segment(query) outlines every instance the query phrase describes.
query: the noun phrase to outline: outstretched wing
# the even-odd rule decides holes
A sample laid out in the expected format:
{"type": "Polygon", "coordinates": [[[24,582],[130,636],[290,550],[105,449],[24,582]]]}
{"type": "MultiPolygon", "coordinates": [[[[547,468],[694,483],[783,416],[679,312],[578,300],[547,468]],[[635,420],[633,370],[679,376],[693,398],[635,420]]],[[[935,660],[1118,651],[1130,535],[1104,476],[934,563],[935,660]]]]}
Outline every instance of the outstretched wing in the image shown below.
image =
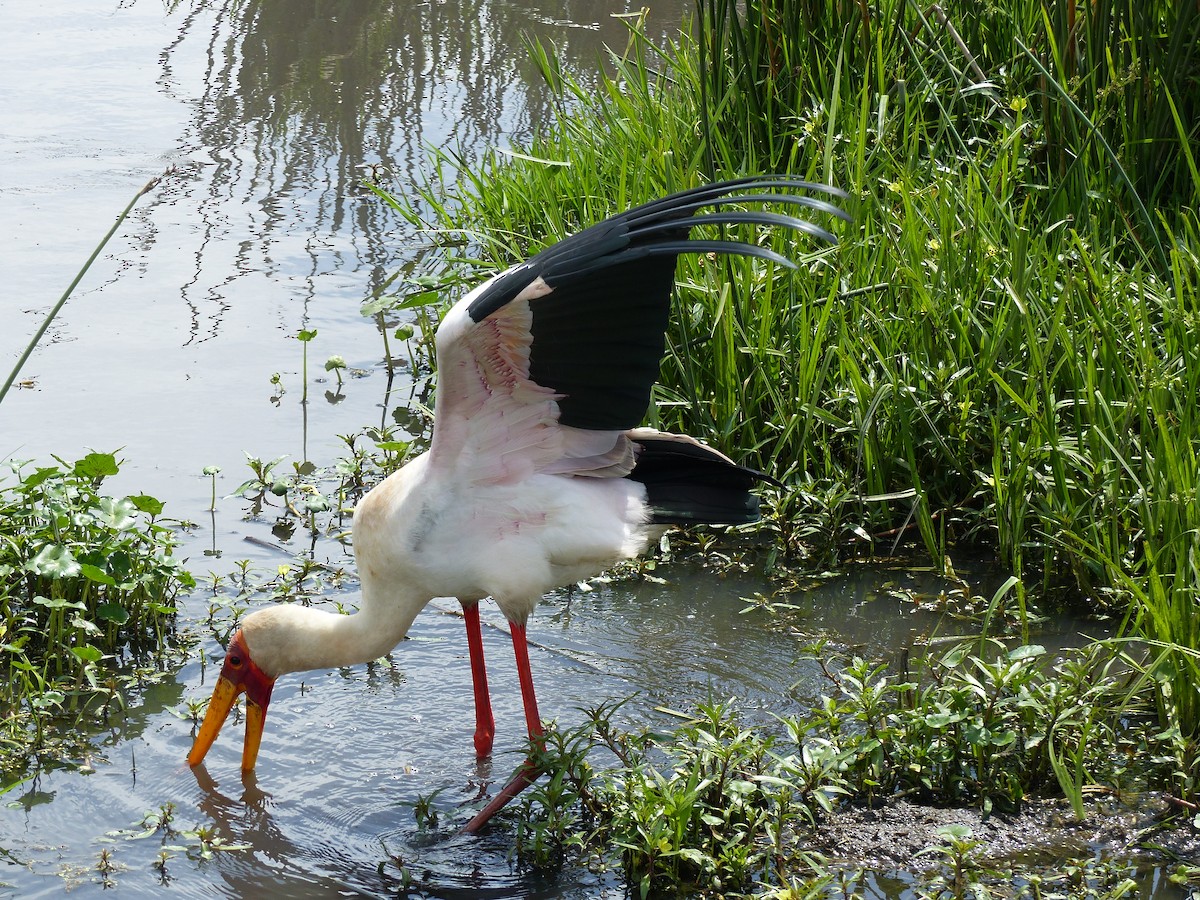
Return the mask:
{"type": "Polygon", "coordinates": [[[845,196],[834,188],[785,177],[771,176],[735,180],[701,187],[648,203],[594,225],[494,277],[459,301],[445,317],[437,333],[438,387],[430,464],[470,472],[473,480],[503,482],[542,472],[623,476],[633,467],[633,449],[624,433],[642,421],[662,360],[677,258],[682,253],[722,253],[757,257],[795,268],[788,258],[759,245],[727,240],[692,240],[689,232],[697,225],[742,224],[791,228],[834,243],[834,235],[812,222],[775,212],[729,208],[734,205],[772,203],[799,206],[846,219],[846,214],[829,202],[806,195],[775,191],[805,190],[845,196]]]}

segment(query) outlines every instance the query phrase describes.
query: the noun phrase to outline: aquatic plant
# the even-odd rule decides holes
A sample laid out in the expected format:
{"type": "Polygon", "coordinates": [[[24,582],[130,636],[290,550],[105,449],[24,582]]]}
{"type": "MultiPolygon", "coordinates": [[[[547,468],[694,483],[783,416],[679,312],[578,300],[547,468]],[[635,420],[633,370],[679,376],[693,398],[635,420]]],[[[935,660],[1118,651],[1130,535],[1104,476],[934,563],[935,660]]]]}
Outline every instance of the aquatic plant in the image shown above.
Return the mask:
{"type": "Polygon", "coordinates": [[[431,218],[431,262],[440,259],[453,277],[475,279],[638,200],[709,178],[780,168],[849,190],[856,225],[843,231],[839,248],[802,256],[799,277],[736,261],[698,259],[680,264],[677,312],[651,424],[695,434],[782,478],[790,488],[776,499],[772,522],[786,547],[830,559],[918,539],[937,561],[953,546],[993,546],[1016,576],[1019,604],[1030,586],[1070,590],[1094,605],[1130,610],[1129,634],[1148,638],[1157,660],[1146,674],[1162,686],[1163,725],[1200,741],[1200,492],[1197,488],[1200,407],[1200,173],[1195,164],[1196,119],[1180,112],[1195,96],[1198,15],[1185,3],[1082,7],[1066,18],[1021,0],[990,8],[774,0],[746,4],[705,0],[694,32],[663,48],[652,46],[634,21],[625,52],[610,59],[611,73],[595,87],[573,81],[544,45],[532,52],[560,99],[561,114],[526,149],[467,167],[453,153],[440,153],[419,202],[431,218]],[[1146,161],[1145,145],[1169,154],[1168,173],[1146,161]],[[1156,112],[1143,122],[1114,114],[1127,104],[1156,112]]]}
{"type": "MultiPolygon", "coordinates": [[[[746,725],[734,703],[706,703],[683,715],[678,728],[625,730],[615,724],[620,702],[582,711],[585,720],[574,729],[549,729],[544,747],[530,749],[547,774],[532,789],[516,818],[516,852],[523,865],[552,870],[571,862],[620,871],[633,893],[643,895],[799,896],[832,889],[832,864],[821,855],[829,828],[847,804],[885,807],[899,797],[940,807],[975,804],[982,821],[1003,809],[1015,814],[1032,797],[1107,796],[1173,783],[1176,765],[1164,751],[1170,741],[1154,727],[1150,691],[1129,699],[1130,677],[1117,645],[1094,644],[1050,659],[1041,647],[977,639],[931,653],[899,670],[822,646],[812,648],[827,687],[803,713],[779,717],[775,724],[746,725]],[[1063,784],[1050,761],[1073,752],[1080,761],[1078,784],[1063,784]]],[[[1005,880],[1021,896],[1045,896],[1052,884],[1074,897],[1067,870],[1026,861],[1016,868],[987,866],[969,830],[951,829],[923,854],[939,863],[918,881],[921,897],[982,896],[986,885],[1005,880]]],[[[1126,864],[1108,868],[1092,860],[1095,870],[1080,871],[1080,895],[1122,896],[1129,888],[1126,864]]]]}
{"type": "Polygon", "coordinates": [[[804,788],[787,777],[771,736],[740,726],[731,704],[705,703],[672,734],[621,732],[611,720],[620,702],[589,710],[583,726],[564,732],[549,728],[544,748],[533,757],[549,774],[532,789],[521,808],[515,844],[519,860],[543,868],[561,865],[565,859],[580,857],[594,867],[618,866],[634,892],[644,898],[653,893],[708,893],[736,896],[756,885],[784,885],[825,879],[814,854],[795,841],[796,832],[815,821],[818,809],[840,790],[836,771],[804,788]],[[621,764],[615,769],[593,770],[588,757],[597,748],[606,748],[621,764]]]}
{"type": "Polygon", "coordinates": [[[0,717],[4,721],[2,753],[5,783],[21,772],[26,754],[43,748],[48,740],[83,738],[79,735],[48,734],[48,727],[61,719],[76,722],[107,716],[110,706],[123,704],[122,690],[145,675],[130,665],[167,657],[175,635],[175,598],[195,585],[174,554],[177,523],[162,518],[163,503],[148,495],[108,496],[101,490],[106,479],[119,473],[119,463],[113,454],[91,453],[71,463],[56,458],[57,466],[35,466],[30,462],[6,461],[0,479],[0,681],[0,717]]]}
{"type": "Polygon", "coordinates": [[[0,387],[0,401],[1,403],[16,380],[21,370],[73,292],[109,241],[119,229],[141,197],[155,189],[163,178],[173,175],[175,170],[172,165],[164,173],[150,179],[133,197],[125,208],[117,216],[113,224],[89,256],[59,299],[46,315],[24,349],[4,382],[0,387]]]}
{"type": "Polygon", "coordinates": [[[996,640],[979,640],[925,656],[914,671],[892,672],[887,665],[857,657],[839,660],[821,645],[812,652],[831,689],[809,715],[785,723],[798,744],[819,735],[845,763],[842,772],[847,792],[868,802],[902,793],[931,803],[978,806],[985,815],[995,810],[1017,811],[1027,797],[1053,792],[1074,798],[1093,784],[1116,783],[1125,774],[1124,753],[1117,748],[1141,745],[1162,752],[1161,735],[1154,739],[1129,724],[1151,712],[1147,691],[1131,697],[1119,650],[1098,642],[1047,661],[1044,648],[1034,645],[1007,646],[996,640]],[[1072,768],[1059,767],[1067,756],[1075,762],[1072,768]]]}
{"type": "Polygon", "coordinates": [[[410,440],[397,440],[397,427],[367,427],[358,432],[338,436],[347,451],[333,466],[319,467],[310,461],[285,463],[285,455],[269,459],[246,454],[250,475],[230,493],[249,502],[247,516],[258,517],[270,509],[277,516],[273,531],[280,539],[291,539],[299,524],[307,525],[312,545],[321,534],[330,534],[342,540],[348,537],[349,518],[355,504],[373,485],[401,467],[427,437],[410,440]]]}
{"type": "Polygon", "coordinates": [[[979,842],[973,839],[972,828],[961,825],[948,825],[938,829],[939,844],[924,849],[917,855],[938,856],[944,863],[945,871],[925,880],[921,892],[923,896],[934,898],[948,898],[952,900],[963,900],[966,896],[983,897],[989,896],[980,883],[985,875],[975,857],[979,842]]]}
{"type": "Polygon", "coordinates": [[[302,369],[301,373],[302,383],[302,395],[301,404],[307,404],[308,392],[308,345],[317,335],[317,329],[302,329],[297,333],[296,338],[302,345],[302,369]]]}

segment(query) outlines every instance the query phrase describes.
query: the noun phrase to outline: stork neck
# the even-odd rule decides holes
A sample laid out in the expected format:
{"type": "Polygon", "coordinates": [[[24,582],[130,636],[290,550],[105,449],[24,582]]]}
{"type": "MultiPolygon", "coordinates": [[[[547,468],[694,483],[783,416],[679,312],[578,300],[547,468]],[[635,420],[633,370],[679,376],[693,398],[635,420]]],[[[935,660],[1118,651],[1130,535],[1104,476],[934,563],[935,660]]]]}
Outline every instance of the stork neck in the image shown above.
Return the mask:
{"type": "Polygon", "coordinates": [[[365,603],[359,611],[350,615],[328,614],[329,619],[323,622],[318,640],[322,647],[314,648],[321,660],[317,665],[304,667],[311,668],[348,666],[375,660],[389,653],[405,636],[416,614],[406,617],[381,615],[378,607],[365,603]]]}
{"type": "Polygon", "coordinates": [[[275,677],[284,673],[353,665],[374,660],[389,653],[404,637],[425,602],[412,597],[374,596],[364,581],[363,603],[359,611],[349,616],[291,604],[271,607],[247,617],[243,625],[250,651],[261,667],[275,677]]]}

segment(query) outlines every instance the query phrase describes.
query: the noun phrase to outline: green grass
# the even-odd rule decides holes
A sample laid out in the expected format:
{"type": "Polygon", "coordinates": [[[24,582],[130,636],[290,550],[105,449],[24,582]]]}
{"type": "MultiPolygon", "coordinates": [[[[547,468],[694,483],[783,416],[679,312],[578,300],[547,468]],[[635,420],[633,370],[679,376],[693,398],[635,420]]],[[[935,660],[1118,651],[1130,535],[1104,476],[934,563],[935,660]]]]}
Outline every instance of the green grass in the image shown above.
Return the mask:
{"type": "Polygon", "coordinates": [[[1058,590],[1128,611],[1130,631],[1157,646],[1149,674],[1162,687],[1164,716],[1193,744],[1200,736],[1200,498],[1197,493],[1200,377],[1200,188],[1193,151],[1200,44],[1179,39],[1200,29],[1200,18],[1186,3],[1080,4],[1068,24],[1027,0],[996,4],[946,4],[943,19],[912,3],[791,0],[749,5],[741,18],[722,0],[705,0],[700,26],[670,47],[651,47],[636,28],[597,89],[574,84],[544,46],[532,52],[561,98],[562,113],[519,155],[497,153],[475,169],[443,153],[421,197],[437,249],[428,260],[461,281],[501,267],[631,204],[713,178],[777,169],[847,189],[853,219],[836,250],[770,237],[802,267],[798,276],[745,260],[684,259],[678,272],[679,300],[652,420],[661,427],[685,430],[783,478],[791,489],[776,499],[774,521],[788,546],[834,558],[852,548],[888,551],[897,534],[919,537],[935,558],[965,547],[994,548],[1025,585],[1058,590]]]}

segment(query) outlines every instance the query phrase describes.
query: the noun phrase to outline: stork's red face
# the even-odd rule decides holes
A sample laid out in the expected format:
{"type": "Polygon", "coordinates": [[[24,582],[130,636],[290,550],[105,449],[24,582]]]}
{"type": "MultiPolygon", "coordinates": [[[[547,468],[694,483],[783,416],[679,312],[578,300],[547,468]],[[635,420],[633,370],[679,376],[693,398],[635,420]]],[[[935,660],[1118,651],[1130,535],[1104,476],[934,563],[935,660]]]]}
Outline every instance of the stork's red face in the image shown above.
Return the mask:
{"type": "Polygon", "coordinates": [[[205,717],[188,756],[188,765],[195,766],[202,761],[218,735],[238,695],[245,691],[247,697],[245,707],[246,727],[241,770],[245,772],[253,770],[260,745],[266,713],[275,679],[265,675],[251,658],[243,632],[239,629],[232,638],[205,717]]]}

